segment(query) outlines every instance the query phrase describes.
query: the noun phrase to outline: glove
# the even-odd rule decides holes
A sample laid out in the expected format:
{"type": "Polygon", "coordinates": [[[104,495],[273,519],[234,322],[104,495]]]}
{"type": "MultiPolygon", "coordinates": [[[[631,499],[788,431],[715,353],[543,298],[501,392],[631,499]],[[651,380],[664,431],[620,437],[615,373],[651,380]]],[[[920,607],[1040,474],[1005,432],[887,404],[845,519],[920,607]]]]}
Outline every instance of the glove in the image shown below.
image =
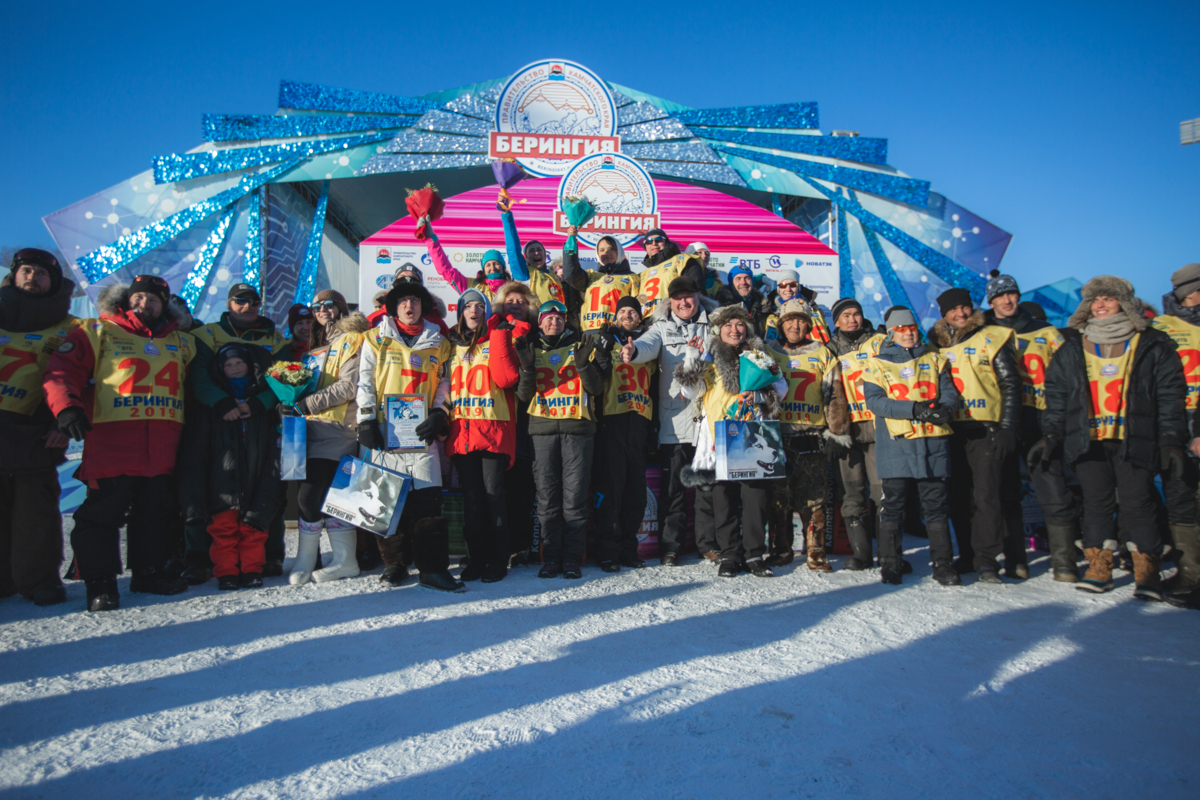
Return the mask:
{"type": "Polygon", "coordinates": [[[73,439],[79,441],[83,441],[87,432],[93,429],[92,424],[88,421],[86,413],[81,407],[72,406],[65,409],[57,415],[56,420],[58,430],[73,439]]]}
{"type": "Polygon", "coordinates": [[[427,418],[415,428],[415,432],[420,440],[427,445],[431,444],[436,438],[449,432],[448,417],[444,409],[438,408],[430,412],[427,418]]]}
{"type": "Polygon", "coordinates": [[[1031,465],[1036,462],[1040,461],[1044,469],[1058,456],[1061,446],[1061,441],[1060,437],[1054,434],[1047,434],[1044,438],[1035,444],[1030,450],[1028,456],[1028,461],[1031,465]]]}
{"type": "Polygon", "coordinates": [[[997,459],[1003,461],[1017,451],[1018,445],[1018,439],[1015,431],[1007,428],[997,428],[994,433],[994,442],[996,450],[997,459]]]}
{"type": "Polygon", "coordinates": [[[493,330],[513,330],[515,326],[513,324],[508,318],[498,316],[494,316],[493,319],[494,323],[493,330]]]}
{"type": "Polygon", "coordinates": [[[575,355],[577,364],[584,364],[589,361],[595,348],[596,341],[595,337],[589,336],[584,336],[581,341],[576,347],[575,355]]]}
{"type": "Polygon", "coordinates": [[[385,449],[386,442],[378,423],[375,421],[366,421],[358,423],[357,430],[357,435],[358,443],[364,447],[374,450],[381,450],[385,449]]]}
{"type": "Polygon", "coordinates": [[[1179,480],[1183,478],[1185,463],[1184,453],[1180,447],[1174,444],[1164,444],[1159,448],[1160,468],[1163,473],[1169,474],[1172,479],[1179,480]]]}
{"type": "Polygon", "coordinates": [[[535,356],[532,341],[527,337],[514,339],[513,345],[516,356],[520,365],[523,369],[532,370],[535,364],[535,356]]]}
{"type": "Polygon", "coordinates": [[[937,425],[947,425],[950,421],[950,414],[944,407],[935,401],[919,401],[913,403],[913,419],[919,422],[937,425]]]}
{"type": "Polygon", "coordinates": [[[836,437],[831,435],[825,437],[824,453],[829,460],[834,461],[839,460],[849,453],[849,448],[836,437]]]}

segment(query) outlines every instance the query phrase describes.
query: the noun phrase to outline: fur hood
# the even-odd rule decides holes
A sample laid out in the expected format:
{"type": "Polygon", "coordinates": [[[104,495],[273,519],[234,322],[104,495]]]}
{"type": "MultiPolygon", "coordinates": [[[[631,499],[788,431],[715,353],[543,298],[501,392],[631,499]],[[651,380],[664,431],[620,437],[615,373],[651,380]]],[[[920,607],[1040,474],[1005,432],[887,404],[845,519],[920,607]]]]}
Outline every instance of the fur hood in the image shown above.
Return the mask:
{"type": "MultiPolygon", "coordinates": [[[[698,297],[701,308],[701,315],[705,316],[704,322],[711,318],[711,316],[720,306],[717,300],[702,292],[698,292],[696,296],[698,297]]],[[[670,302],[669,298],[665,298],[656,304],[656,306],[650,317],[650,324],[667,320],[670,314],[670,302]]]]}
{"type": "Polygon", "coordinates": [[[353,311],[348,315],[341,317],[335,322],[333,327],[336,334],[342,335],[349,333],[364,333],[371,328],[370,322],[365,315],[358,311],[353,311]]]}
{"type": "MultiPolygon", "coordinates": [[[[725,390],[731,393],[740,393],[740,354],[754,349],[766,353],[764,342],[751,331],[746,339],[736,348],[725,343],[716,335],[710,336],[705,344],[705,351],[711,355],[711,362],[693,356],[694,350],[689,349],[689,356],[675,371],[674,382],[680,386],[702,386],[710,362],[725,390]]],[[[765,419],[778,419],[782,406],[782,399],[772,386],[760,390],[765,419]]],[[[699,396],[693,404],[698,405],[699,396]]],[[[695,416],[699,417],[698,408],[695,416]]]]}
{"type": "MultiPolygon", "coordinates": [[[[99,313],[103,316],[116,316],[129,309],[130,285],[126,283],[114,283],[104,288],[97,297],[96,306],[99,313]]],[[[181,322],[176,309],[168,302],[164,307],[164,316],[169,320],[177,323],[181,322]]]]}
{"type": "Polygon", "coordinates": [[[940,348],[947,348],[966,340],[987,324],[984,314],[981,309],[975,308],[969,318],[966,326],[960,330],[953,329],[945,318],[939,319],[930,331],[929,340],[940,348]]]}
{"type": "Polygon", "coordinates": [[[1092,317],[1091,304],[1098,296],[1107,296],[1118,300],[1123,313],[1130,319],[1135,331],[1140,332],[1145,330],[1149,323],[1145,315],[1148,306],[1134,295],[1134,286],[1126,279],[1114,276],[1097,276],[1086,283],[1083,288],[1081,302],[1068,321],[1069,327],[1082,332],[1092,317]]]}

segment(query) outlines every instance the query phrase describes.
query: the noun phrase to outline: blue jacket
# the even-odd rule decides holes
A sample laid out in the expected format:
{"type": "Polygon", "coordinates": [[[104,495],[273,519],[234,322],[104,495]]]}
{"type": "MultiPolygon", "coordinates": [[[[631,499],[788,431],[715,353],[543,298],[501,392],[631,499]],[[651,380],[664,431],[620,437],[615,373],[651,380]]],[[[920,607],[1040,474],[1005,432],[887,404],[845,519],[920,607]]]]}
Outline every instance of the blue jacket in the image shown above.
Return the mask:
{"type": "MultiPolygon", "coordinates": [[[[867,407],[875,416],[875,457],[877,474],[880,479],[901,478],[927,479],[932,478],[948,478],[950,473],[949,436],[909,439],[892,437],[886,428],[885,418],[912,420],[913,400],[891,400],[884,389],[870,382],[864,382],[864,393],[867,407]]],[[[903,348],[888,340],[881,348],[877,358],[897,364],[908,362],[935,348],[924,341],[915,348],[903,348]]],[[[953,415],[957,409],[959,396],[948,367],[945,364],[939,376],[938,402],[953,415]]]]}

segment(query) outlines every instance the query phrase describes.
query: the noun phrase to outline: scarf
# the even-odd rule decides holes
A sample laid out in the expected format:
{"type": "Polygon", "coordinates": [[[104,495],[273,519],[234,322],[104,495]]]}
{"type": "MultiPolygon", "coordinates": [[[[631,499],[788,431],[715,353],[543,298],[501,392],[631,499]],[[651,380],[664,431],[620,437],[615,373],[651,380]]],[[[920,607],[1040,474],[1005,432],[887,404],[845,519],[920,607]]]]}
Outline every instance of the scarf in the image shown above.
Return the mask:
{"type": "Polygon", "coordinates": [[[414,337],[418,335],[422,332],[424,325],[423,319],[415,323],[410,325],[401,322],[395,318],[393,319],[398,329],[407,336],[414,337]]]}
{"type": "Polygon", "coordinates": [[[1137,332],[1133,320],[1124,311],[1104,319],[1093,317],[1088,320],[1082,334],[1091,342],[1103,345],[1116,344],[1128,341],[1137,332]]]}

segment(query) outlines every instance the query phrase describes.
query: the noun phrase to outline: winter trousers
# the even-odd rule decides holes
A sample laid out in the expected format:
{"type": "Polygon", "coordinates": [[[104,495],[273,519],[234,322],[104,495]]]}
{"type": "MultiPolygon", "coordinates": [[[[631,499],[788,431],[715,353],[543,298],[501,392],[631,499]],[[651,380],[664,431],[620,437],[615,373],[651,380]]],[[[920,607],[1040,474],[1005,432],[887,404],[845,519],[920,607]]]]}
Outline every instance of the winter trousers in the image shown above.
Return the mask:
{"type": "Polygon", "coordinates": [[[179,513],[174,475],[159,475],[154,477],[124,476],[97,479],[88,483],[87,497],[73,515],[75,526],[71,534],[71,542],[81,577],[86,581],[113,579],[122,572],[120,552],[120,526],[126,525],[128,564],[133,572],[164,568],[169,540],[169,524],[179,513]]]}
{"type": "Polygon", "coordinates": [[[742,563],[746,561],[762,558],[766,552],[766,525],[768,521],[771,485],[775,480],[753,481],[717,481],[712,490],[716,542],[721,560],[742,563]],[[739,520],[739,500],[741,513],[739,520]]]}
{"type": "Polygon", "coordinates": [[[484,451],[452,456],[463,493],[464,511],[463,533],[472,567],[507,567],[511,552],[508,529],[508,504],[504,492],[508,455],[484,451]]]}
{"type": "Polygon", "coordinates": [[[1001,500],[1002,464],[997,455],[992,428],[981,424],[955,425],[949,442],[951,466],[949,482],[950,514],[958,544],[960,557],[974,566],[976,570],[998,571],[998,557],[1002,554],[1006,527],[1001,500]]]}
{"type": "Polygon", "coordinates": [[[297,497],[299,518],[309,523],[321,523],[325,518],[321,511],[327,493],[337,472],[340,460],[317,458],[309,458],[306,462],[306,478],[299,482],[297,497]]]}
{"type": "Polygon", "coordinates": [[[63,558],[62,518],[59,509],[60,489],[57,468],[50,467],[21,473],[0,474],[0,597],[18,592],[29,598],[35,590],[61,585],[59,574],[63,558]]]}
{"type": "Polygon", "coordinates": [[[822,449],[823,443],[821,434],[803,434],[796,436],[785,436],[783,441],[788,469],[787,478],[768,481],[770,488],[770,556],[779,556],[792,553],[794,546],[793,511],[799,511],[803,529],[807,530],[814,523],[819,532],[819,540],[823,546],[825,531],[825,507],[829,497],[829,462],[822,449]]]}
{"type": "MultiPolygon", "coordinates": [[[[1075,496],[1067,486],[1064,467],[1061,458],[1056,459],[1048,464],[1039,460],[1030,463],[1028,456],[1030,450],[1038,441],[1037,440],[1022,442],[1022,450],[1019,457],[1025,461],[1038,502],[1045,516],[1046,522],[1053,525],[1072,525],[1079,519],[1079,511],[1075,496]]],[[[1017,479],[1019,482],[1019,463],[1017,479]]]]}
{"type": "Polygon", "coordinates": [[[596,441],[598,477],[595,524],[600,562],[637,558],[638,536],[645,514],[647,493],[646,472],[646,443],[650,421],[634,411],[606,418],[600,424],[596,441]]]}
{"type": "Polygon", "coordinates": [[[240,574],[261,574],[265,561],[265,547],[267,532],[253,527],[239,520],[239,513],[236,508],[215,514],[208,528],[212,541],[210,554],[213,565],[213,573],[215,577],[234,576],[240,574]]]}
{"type": "Polygon", "coordinates": [[[930,544],[930,557],[932,562],[953,560],[953,549],[947,524],[948,508],[947,496],[948,485],[946,480],[938,478],[920,479],[888,478],[882,480],[882,493],[878,549],[881,565],[887,560],[897,564],[902,550],[900,540],[886,541],[890,537],[898,537],[904,515],[909,493],[914,486],[920,500],[921,512],[925,520],[930,544]]]}
{"type": "Polygon", "coordinates": [[[1088,451],[1073,464],[1083,490],[1082,538],[1084,549],[1099,548],[1115,550],[1118,538],[1115,514],[1119,494],[1122,523],[1125,527],[1130,548],[1157,557],[1162,546],[1156,519],[1154,475],[1152,471],[1135,466],[1118,455],[1122,443],[1118,440],[1091,441],[1088,451]]]}
{"type": "MultiPolygon", "coordinates": [[[[681,477],[683,468],[691,465],[695,452],[694,446],[689,443],[661,444],[659,449],[662,471],[658,511],[660,556],[672,553],[678,556],[682,551],[686,542],[687,523],[686,506],[686,490],[681,477]]],[[[694,515],[695,541],[699,553],[719,551],[715,528],[715,507],[714,490],[698,486],[695,490],[694,515]]]]}
{"type": "Polygon", "coordinates": [[[852,423],[851,428],[853,443],[849,453],[837,462],[844,489],[841,511],[844,518],[856,517],[865,521],[869,516],[868,498],[873,501],[876,509],[880,507],[881,484],[876,472],[875,457],[875,446],[872,433],[871,441],[859,441],[865,437],[862,426],[874,426],[873,420],[859,423],[852,423]]]}
{"type": "Polygon", "coordinates": [[[531,436],[535,451],[534,472],[537,494],[538,516],[543,544],[543,560],[548,562],[581,564],[585,555],[591,470],[594,442],[592,434],[546,434],[531,436]]]}
{"type": "Polygon", "coordinates": [[[382,561],[386,565],[402,564],[406,566],[414,563],[420,572],[443,572],[449,568],[449,549],[448,526],[441,515],[442,503],[442,491],[439,486],[410,490],[394,535],[387,537],[375,536],[382,561]]]}
{"type": "Polygon", "coordinates": [[[1168,521],[1172,525],[1183,525],[1190,526],[1197,523],[1197,489],[1200,484],[1200,461],[1187,452],[1185,456],[1185,463],[1183,477],[1177,479],[1171,476],[1169,472],[1162,472],[1161,477],[1168,521]]]}
{"type": "Polygon", "coordinates": [[[535,487],[533,477],[533,461],[518,456],[513,465],[505,474],[505,495],[507,506],[509,545],[513,553],[524,553],[529,551],[533,543],[533,518],[535,487]]]}

